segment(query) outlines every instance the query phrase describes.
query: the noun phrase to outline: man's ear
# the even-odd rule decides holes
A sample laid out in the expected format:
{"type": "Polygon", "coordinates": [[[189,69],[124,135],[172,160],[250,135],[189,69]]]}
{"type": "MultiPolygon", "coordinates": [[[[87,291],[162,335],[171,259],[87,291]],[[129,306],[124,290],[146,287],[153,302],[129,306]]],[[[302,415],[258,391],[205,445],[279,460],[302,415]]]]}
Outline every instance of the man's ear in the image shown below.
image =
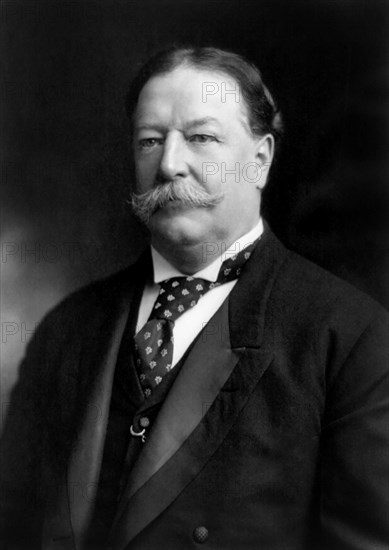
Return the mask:
{"type": "Polygon", "coordinates": [[[270,168],[273,160],[275,144],[274,143],[274,138],[272,134],[266,134],[266,135],[259,137],[256,146],[256,160],[261,168],[261,176],[258,181],[256,185],[258,189],[262,190],[266,183],[269,173],[270,168]]]}

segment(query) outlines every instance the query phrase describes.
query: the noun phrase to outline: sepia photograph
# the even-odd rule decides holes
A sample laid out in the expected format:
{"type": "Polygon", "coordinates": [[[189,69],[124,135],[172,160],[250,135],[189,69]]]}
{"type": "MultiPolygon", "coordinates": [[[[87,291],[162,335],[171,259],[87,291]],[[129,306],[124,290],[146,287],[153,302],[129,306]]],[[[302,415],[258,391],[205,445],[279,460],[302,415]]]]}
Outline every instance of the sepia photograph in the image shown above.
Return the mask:
{"type": "Polygon", "coordinates": [[[389,1],[375,0],[0,0],[1,120],[0,550],[315,550],[389,550],[389,1]]]}

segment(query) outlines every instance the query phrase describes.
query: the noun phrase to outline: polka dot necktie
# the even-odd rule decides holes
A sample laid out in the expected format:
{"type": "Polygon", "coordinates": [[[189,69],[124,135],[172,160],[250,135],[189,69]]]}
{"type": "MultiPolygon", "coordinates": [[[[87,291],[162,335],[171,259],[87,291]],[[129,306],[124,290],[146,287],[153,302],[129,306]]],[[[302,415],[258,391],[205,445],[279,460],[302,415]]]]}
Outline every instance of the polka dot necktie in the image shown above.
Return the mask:
{"type": "Polygon", "coordinates": [[[162,381],[164,377],[173,367],[172,363],[173,355],[173,329],[175,321],[185,312],[195,306],[200,298],[211,289],[238,278],[245,263],[249,259],[258,239],[241,251],[224,261],[219,272],[216,282],[211,282],[203,279],[190,276],[184,276],[167,279],[161,283],[159,293],[148,321],[134,337],[137,357],[136,365],[141,385],[146,398],[150,396],[155,389],[162,381]]]}

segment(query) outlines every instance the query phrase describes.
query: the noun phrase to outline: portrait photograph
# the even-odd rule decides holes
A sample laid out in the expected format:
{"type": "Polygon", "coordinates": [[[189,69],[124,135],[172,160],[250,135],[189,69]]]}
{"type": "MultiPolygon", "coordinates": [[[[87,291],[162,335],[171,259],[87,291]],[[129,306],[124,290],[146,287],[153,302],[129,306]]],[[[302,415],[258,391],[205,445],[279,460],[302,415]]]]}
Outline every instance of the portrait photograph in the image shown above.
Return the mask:
{"type": "Polygon", "coordinates": [[[380,0],[1,0],[1,177],[0,548],[6,550],[272,550],[388,550],[389,535],[389,2],[380,0]]]}

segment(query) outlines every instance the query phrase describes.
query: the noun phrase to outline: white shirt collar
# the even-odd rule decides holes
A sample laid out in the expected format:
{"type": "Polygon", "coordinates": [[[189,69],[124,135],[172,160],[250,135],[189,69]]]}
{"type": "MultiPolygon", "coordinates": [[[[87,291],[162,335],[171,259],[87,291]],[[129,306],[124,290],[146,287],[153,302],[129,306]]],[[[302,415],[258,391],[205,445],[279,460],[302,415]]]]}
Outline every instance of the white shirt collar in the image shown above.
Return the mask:
{"type": "MultiPolygon", "coordinates": [[[[193,277],[198,277],[215,283],[217,279],[222,262],[243,249],[261,236],[263,232],[263,222],[261,217],[256,225],[256,226],[247,233],[238,239],[226,250],[221,253],[213,262],[203,269],[193,274],[193,277]]],[[[165,259],[156,249],[151,246],[151,251],[154,275],[154,283],[159,283],[163,281],[174,277],[187,276],[178,270],[165,259]]]]}

